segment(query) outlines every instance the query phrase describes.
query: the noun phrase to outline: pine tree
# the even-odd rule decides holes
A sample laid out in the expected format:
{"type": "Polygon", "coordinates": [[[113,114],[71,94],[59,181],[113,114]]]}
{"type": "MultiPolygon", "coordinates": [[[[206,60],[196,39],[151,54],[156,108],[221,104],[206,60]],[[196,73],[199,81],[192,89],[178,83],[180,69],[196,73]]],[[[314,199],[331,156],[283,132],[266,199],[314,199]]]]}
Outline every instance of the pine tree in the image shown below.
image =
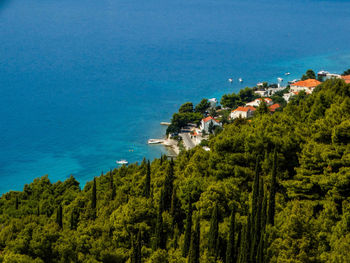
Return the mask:
{"type": "Polygon", "coordinates": [[[113,174],[111,169],[109,174],[110,178],[110,186],[111,196],[111,200],[114,200],[116,195],[116,190],[113,178],[113,174]]]}
{"type": "Polygon", "coordinates": [[[148,198],[150,197],[151,187],[151,171],[150,162],[148,159],[146,170],[145,188],[144,191],[145,197],[148,198]]]}
{"type": "Polygon", "coordinates": [[[191,237],[190,249],[189,250],[188,263],[199,263],[200,255],[200,218],[198,215],[196,222],[195,230],[192,232],[191,237]]]}
{"type": "Polygon", "coordinates": [[[275,199],[277,184],[276,180],[277,172],[277,154],[276,147],[274,151],[273,165],[272,176],[270,192],[269,206],[268,213],[268,224],[274,225],[275,207],[275,199]]]}
{"type": "Polygon", "coordinates": [[[62,212],[63,214],[62,207],[60,204],[58,208],[57,207],[56,222],[59,226],[61,229],[63,226],[63,217],[62,212]]]}
{"type": "Polygon", "coordinates": [[[216,259],[217,253],[218,240],[219,228],[219,221],[218,207],[217,203],[216,203],[213,209],[212,215],[211,217],[209,233],[208,242],[208,251],[210,255],[215,257],[216,259]]]}
{"type": "Polygon", "coordinates": [[[230,220],[229,232],[228,237],[226,255],[226,263],[234,263],[236,262],[235,253],[235,214],[234,210],[232,210],[230,220]]]}
{"type": "Polygon", "coordinates": [[[183,257],[187,257],[187,255],[189,250],[191,239],[192,218],[192,201],[190,196],[189,195],[188,202],[188,211],[186,217],[186,225],[184,237],[184,242],[182,252],[183,257]]]}

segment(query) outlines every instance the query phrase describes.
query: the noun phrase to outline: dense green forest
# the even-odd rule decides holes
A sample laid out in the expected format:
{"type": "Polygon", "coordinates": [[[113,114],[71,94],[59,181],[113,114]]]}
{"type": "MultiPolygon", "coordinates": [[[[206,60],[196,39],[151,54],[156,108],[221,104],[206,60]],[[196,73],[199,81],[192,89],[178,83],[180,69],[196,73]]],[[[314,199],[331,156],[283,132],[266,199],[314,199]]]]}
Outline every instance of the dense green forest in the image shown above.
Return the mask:
{"type": "Polygon", "coordinates": [[[174,160],[162,158],[122,167],[96,177],[81,190],[77,181],[72,177],[63,182],[51,183],[46,176],[35,180],[20,192],[8,192],[0,198],[0,258],[2,262],[157,262],[161,263],[180,262],[196,263],[201,262],[245,263],[252,262],[350,262],[350,86],[341,80],[333,79],[325,82],[310,95],[301,92],[280,112],[272,114],[261,111],[250,121],[239,119],[224,126],[223,130],[209,140],[210,151],[205,151],[199,146],[189,151],[184,151],[174,160]]]}

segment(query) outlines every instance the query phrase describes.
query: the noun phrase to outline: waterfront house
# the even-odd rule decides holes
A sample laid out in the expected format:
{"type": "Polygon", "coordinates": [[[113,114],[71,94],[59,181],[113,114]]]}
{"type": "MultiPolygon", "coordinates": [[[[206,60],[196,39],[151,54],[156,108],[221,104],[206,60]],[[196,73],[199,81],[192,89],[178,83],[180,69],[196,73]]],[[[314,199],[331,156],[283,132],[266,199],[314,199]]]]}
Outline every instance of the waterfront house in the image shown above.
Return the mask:
{"type": "Polygon", "coordinates": [[[342,79],[348,84],[350,84],[350,75],[345,75],[347,76],[341,76],[342,79]]]}
{"type": "Polygon", "coordinates": [[[318,75],[318,80],[322,81],[323,82],[329,79],[336,78],[341,78],[341,75],[337,74],[330,73],[326,71],[320,71],[319,73],[318,71],[317,77],[318,75]]]}
{"type": "Polygon", "coordinates": [[[222,124],[217,120],[210,116],[208,117],[207,117],[201,120],[200,129],[202,131],[206,131],[204,132],[209,133],[209,129],[210,125],[217,126],[222,126],[222,124]]]}
{"type": "Polygon", "coordinates": [[[252,117],[256,109],[257,108],[255,108],[251,106],[247,106],[245,107],[239,107],[236,109],[232,111],[230,115],[231,119],[235,119],[240,117],[243,118],[247,118],[252,117]]]}
{"type": "Polygon", "coordinates": [[[316,87],[321,84],[321,82],[315,79],[307,79],[307,80],[295,82],[294,84],[291,84],[290,89],[290,91],[294,93],[297,92],[304,90],[307,93],[312,93],[315,87],[316,87]]]}
{"type": "Polygon", "coordinates": [[[257,99],[253,100],[255,101],[250,102],[245,105],[246,106],[258,107],[260,104],[262,100],[264,100],[268,106],[272,105],[273,103],[272,99],[268,98],[259,98],[257,99]]]}

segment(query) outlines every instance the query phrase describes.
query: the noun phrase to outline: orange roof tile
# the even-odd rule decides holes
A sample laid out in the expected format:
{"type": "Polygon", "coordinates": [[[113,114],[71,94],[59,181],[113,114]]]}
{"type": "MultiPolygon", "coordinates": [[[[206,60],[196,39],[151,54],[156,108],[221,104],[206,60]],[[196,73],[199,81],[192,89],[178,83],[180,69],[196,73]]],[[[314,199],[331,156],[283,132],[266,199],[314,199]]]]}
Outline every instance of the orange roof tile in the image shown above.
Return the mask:
{"type": "Polygon", "coordinates": [[[207,117],[201,120],[206,123],[207,122],[211,120],[213,120],[217,122],[219,122],[219,121],[210,116],[207,117]]]}
{"type": "Polygon", "coordinates": [[[276,104],[274,104],[269,107],[270,111],[274,112],[277,108],[280,108],[280,106],[277,102],[276,104]]]}
{"type": "Polygon", "coordinates": [[[310,88],[315,87],[321,84],[321,82],[315,79],[307,79],[307,80],[295,82],[296,83],[290,85],[293,86],[306,87],[310,88]]]}
{"type": "Polygon", "coordinates": [[[350,82],[350,75],[345,75],[347,76],[341,76],[341,77],[348,85],[350,82]]]}
{"type": "Polygon", "coordinates": [[[251,106],[247,106],[245,107],[239,107],[231,112],[239,111],[246,112],[249,110],[254,111],[257,109],[251,106]]]}

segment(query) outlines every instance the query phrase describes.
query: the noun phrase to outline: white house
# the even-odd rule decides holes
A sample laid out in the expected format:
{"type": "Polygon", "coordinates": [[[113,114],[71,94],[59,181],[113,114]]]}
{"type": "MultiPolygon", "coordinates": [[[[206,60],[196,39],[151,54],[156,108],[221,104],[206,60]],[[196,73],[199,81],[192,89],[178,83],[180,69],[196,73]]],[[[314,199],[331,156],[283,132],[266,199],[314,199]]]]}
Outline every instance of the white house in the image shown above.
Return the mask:
{"type": "Polygon", "coordinates": [[[267,96],[268,96],[268,91],[266,90],[256,90],[258,91],[254,91],[254,93],[262,97],[267,96]]]}
{"type": "Polygon", "coordinates": [[[216,107],[218,102],[216,98],[212,98],[207,101],[210,103],[210,107],[213,108],[215,108],[216,107]]]}
{"type": "Polygon", "coordinates": [[[262,100],[264,100],[268,106],[272,105],[273,103],[272,99],[268,98],[260,98],[256,99],[253,101],[246,104],[246,106],[258,107],[260,104],[262,100]]]}
{"type": "Polygon", "coordinates": [[[219,121],[214,119],[214,118],[210,116],[208,117],[207,117],[203,119],[202,120],[200,125],[200,129],[201,131],[205,131],[207,134],[209,131],[209,127],[211,124],[211,122],[213,126],[222,126],[222,125],[219,121]]]}
{"type": "Polygon", "coordinates": [[[333,74],[326,71],[321,71],[316,75],[318,75],[318,79],[322,81],[325,81],[329,79],[336,78],[341,78],[341,75],[337,74],[333,74]]]}
{"type": "Polygon", "coordinates": [[[240,117],[243,118],[247,118],[252,117],[256,109],[257,108],[255,108],[251,106],[247,106],[245,107],[239,107],[236,109],[232,111],[230,115],[231,119],[235,119],[240,117]]]}
{"type": "Polygon", "coordinates": [[[291,84],[290,88],[290,92],[294,92],[293,93],[302,91],[302,90],[306,92],[307,93],[312,93],[315,87],[316,87],[321,84],[321,82],[315,79],[307,79],[307,80],[295,82],[294,84],[291,84]]]}

